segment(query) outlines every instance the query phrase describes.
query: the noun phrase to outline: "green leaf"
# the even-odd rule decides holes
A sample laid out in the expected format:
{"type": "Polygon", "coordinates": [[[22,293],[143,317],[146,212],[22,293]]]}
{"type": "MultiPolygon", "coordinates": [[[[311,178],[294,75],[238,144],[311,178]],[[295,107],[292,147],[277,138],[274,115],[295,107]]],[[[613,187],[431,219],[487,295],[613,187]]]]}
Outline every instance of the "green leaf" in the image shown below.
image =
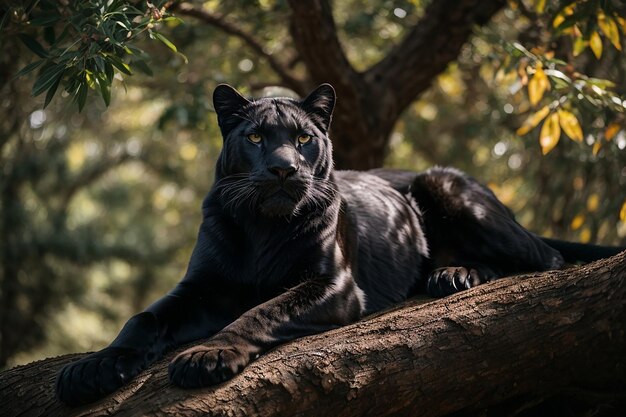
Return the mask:
{"type": "Polygon", "coordinates": [[[116,10],[121,7],[124,3],[124,1],[122,0],[114,0],[107,8],[107,12],[111,12],[116,10]]]}
{"type": "Polygon", "coordinates": [[[125,48],[129,50],[130,50],[130,54],[137,55],[145,55],[145,53],[143,50],[132,45],[126,45],[125,48]]]}
{"type": "Polygon", "coordinates": [[[104,102],[107,107],[110,105],[111,93],[111,85],[106,79],[98,77],[97,82],[99,86],[100,92],[104,102]]]}
{"type": "Polygon", "coordinates": [[[110,26],[115,24],[113,22],[109,21],[105,21],[100,27],[105,36],[108,41],[109,42],[115,44],[118,42],[115,38],[114,34],[111,30],[110,26]]]}
{"type": "Polygon", "coordinates": [[[61,64],[53,64],[45,69],[35,83],[34,83],[32,91],[32,96],[37,96],[52,87],[55,82],[62,77],[65,70],[65,65],[61,64]]]}
{"type": "Polygon", "coordinates": [[[184,23],[184,22],[181,18],[174,16],[169,16],[162,19],[161,20],[161,21],[166,22],[170,22],[172,21],[180,23],[184,23]]]}
{"type": "Polygon", "coordinates": [[[170,49],[175,52],[178,52],[176,46],[164,36],[160,33],[156,32],[153,32],[155,38],[162,42],[164,44],[170,49]]]}
{"type": "Polygon", "coordinates": [[[134,60],[129,64],[143,73],[147,75],[152,76],[154,75],[152,70],[145,61],[141,60],[134,60]]]}
{"type": "Polygon", "coordinates": [[[55,42],[56,38],[54,28],[51,26],[47,27],[45,27],[43,31],[43,37],[47,44],[52,46],[55,42]]]}
{"type": "Polygon", "coordinates": [[[114,76],[114,69],[110,62],[106,61],[104,64],[105,66],[105,70],[104,72],[106,77],[110,84],[111,83],[112,83],[114,76]]]}
{"type": "Polygon", "coordinates": [[[94,62],[98,72],[102,73],[103,75],[105,72],[105,63],[101,56],[95,56],[93,59],[94,62]]]}
{"type": "Polygon", "coordinates": [[[132,72],[129,66],[116,56],[111,54],[107,54],[106,57],[108,58],[108,62],[111,64],[121,72],[128,75],[132,75],[132,72]]]}
{"type": "Polygon", "coordinates": [[[56,38],[56,43],[59,44],[67,37],[70,31],[69,26],[65,26],[63,30],[60,35],[56,38]]]}
{"type": "Polygon", "coordinates": [[[182,58],[184,63],[187,64],[189,63],[189,61],[186,55],[182,53],[179,52],[178,55],[181,59],[182,58]]]}
{"type": "Polygon", "coordinates": [[[61,16],[57,14],[48,14],[30,20],[29,23],[33,26],[49,26],[58,21],[61,20],[61,16]]]}
{"type": "Polygon", "coordinates": [[[86,81],[79,83],[79,86],[76,95],[76,99],[78,106],[79,112],[81,112],[85,105],[88,91],[88,87],[86,81]]]}
{"type": "Polygon", "coordinates": [[[35,54],[42,58],[46,58],[48,55],[47,51],[43,47],[39,42],[30,36],[25,34],[18,34],[18,36],[23,43],[35,54]]]}
{"type": "Polygon", "coordinates": [[[31,72],[35,69],[39,67],[39,66],[46,61],[43,60],[38,60],[34,62],[29,64],[24,67],[15,75],[13,79],[15,79],[27,74],[31,72]]]}
{"type": "Polygon", "coordinates": [[[73,51],[71,52],[66,52],[60,55],[59,58],[59,63],[63,63],[67,64],[71,66],[75,64],[71,62],[77,58],[83,56],[83,53],[80,51],[73,51]]]}
{"type": "Polygon", "coordinates": [[[129,27],[122,22],[118,20],[114,22],[116,23],[115,24],[119,25],[120,26],[126,30],[127,32],[131,30],[129,27]]]}
{"type": "Polygon", "coordinates": [[[63,77],[58,77],[54,84],[49,88],[45,98],[43,107],[46,108],[54,96],[56,92],[62,78],[63,77]]]}
{"type": "Polygon", "coordinates": [[[610,80],[602,79],[592,77],[588,77],[585,81],[591,85],[595,85],[603,89],[612,88],[616,86],[616,84],[610,80]]]}

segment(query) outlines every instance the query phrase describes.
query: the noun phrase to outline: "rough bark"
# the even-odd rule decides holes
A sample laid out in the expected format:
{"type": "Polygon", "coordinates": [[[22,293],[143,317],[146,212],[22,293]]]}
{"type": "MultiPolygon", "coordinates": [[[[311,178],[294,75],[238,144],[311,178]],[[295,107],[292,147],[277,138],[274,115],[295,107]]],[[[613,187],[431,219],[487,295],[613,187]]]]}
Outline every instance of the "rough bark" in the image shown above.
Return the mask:
{"type": "Polygon", "coordinates": [[[337,88],[338,100],[332,130],[335,162],[340,169],[368,169],[382,166],[391,132],[403,111],[424,91],[430,86],[435,77],[444,71],[449,63],[456,59],[462,47],[470,37],[474,26],[487,23],[495,13],[505,5],[504,0],[441,0],[432,2],[426,9],[423,17],[407,34],[404,39],[385,56],[381,61],[362,73],[356,72],[350,64],[339,43],[330,5],[327,0],[318,0],[311,2],[291,0],[292,16],[290,26],[290,32],[296,47],[307,68],[311,81],[315,83],[329,82],[337,88]]]}
{"type": "Polygon", "coordinates": [[[291,15],[289,24],[291,37],[299,59],[307,69],[306,78],[298,78],[289,67],[267,52],[255,36],[227,19],[185,2],[176,6],[179,13],[197,18],[204,23],[217,27],[226,33],[239,38],[256,54],[267,61],[282,84],[301,94],[318,84],[328,82],[336,88],[338,98],[332,130],[336,166],[341,169],[368,169],[382,166],[392,130],[401,114],[458,55],[462,47],[470,37],[474,26],[486,24],[505,4],[505,0],[440,0],[431,2],[417,26],[408,30],[404,39],[379,62],[364,72],[357,72],[346,57],[339,40],[329,0],[290,0],[291,15]]]}
{"type": "MultiPolygon", "coordinates": [[[[577,268],[506,278],[441,300],[413,300],[400,307],[337,330],[301,339],[279,347],[260,358],[233,379],[219,386],[195,390],[180,390],[167,382],[166,365],[172,355],[145,371],[123,390],[93,405],[71,409],[57,402],[53,396],[54,378],[61,366],[83,355],[68,355],[21,366],[0,374],[0,409],[5,416],[188,415],[268,416],[281,415],[316,416],[370,416],[405,415],[440,416],[455,413],[470,415],[513,398],[542,398],[588,388],[605,404],[612,393],[624,399],[626,378],[626,251],[614,257],[577,268]]],[[[499,407],[496,415],[505,415],[499,407]]]]}

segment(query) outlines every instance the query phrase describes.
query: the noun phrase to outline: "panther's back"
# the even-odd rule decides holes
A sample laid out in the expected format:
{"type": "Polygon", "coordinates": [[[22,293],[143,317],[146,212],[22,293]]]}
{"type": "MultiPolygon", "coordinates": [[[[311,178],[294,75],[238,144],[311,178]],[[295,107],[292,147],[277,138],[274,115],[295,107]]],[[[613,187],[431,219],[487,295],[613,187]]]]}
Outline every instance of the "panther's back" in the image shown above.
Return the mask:
{"type": "Polygon", "coordinates": [[[422,229],[420,216],[416,206],[405,196],[395,189],[384,179],[364,172],[350,171],[336,171],[336,180],[342,198],[346,205],[351,224],[357,231],[358,241],[357,272],[356,277],[357,283],[367,296],[367,311],[370,312],[382,309],[405,299],[416,290],[421,278],[421,266],[423,258],[428,255],[428,249],[422,229]]]}

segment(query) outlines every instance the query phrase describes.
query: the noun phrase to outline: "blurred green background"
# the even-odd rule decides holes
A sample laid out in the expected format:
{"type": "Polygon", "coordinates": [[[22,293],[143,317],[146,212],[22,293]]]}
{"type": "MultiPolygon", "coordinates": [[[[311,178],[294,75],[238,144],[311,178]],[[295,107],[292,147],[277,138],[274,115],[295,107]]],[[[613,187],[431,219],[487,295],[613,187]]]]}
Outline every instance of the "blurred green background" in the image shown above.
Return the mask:
{"type": "MultiPolygon", "coordinates": [[[[293,94],[272,84],[278,78],[269,64],[237,36],[229,35],[222,28],[183,16],[183,23],[173,20],[162,23],[160,29],[188,59],[147,38],[136,43],[150,55],[153,75],[116,76],[108,109],[94,91],[89,93],[85,108],[79,113],[69,93],[60,91],[44,110],[44,96],[31,97],[35,74],[14,79],[16,72],[34,59],[33,53],[13,35],[2,39],[0,112],[0,369],[63,353],[100,349],[113,339],[125,320],[171,288],[183,276],[201,218],[200,205],[213,180],[213,168],[222,142],[210,98],[214,86],[225,81],[249,95],[293,94]]],[[[522,137],[514,133],[532,109],[518,71],[501,70],[507,58],[497,40],[523,41],[550,30],[550,16],[532,23],[526,13],[538,5],[532,2],[511,2],[464,44],[460,54],[402,114],[391,134],[384,166],[420,170],[436,165],[450,165],[463,169],[490,186],[524,226],[537,233],[575,241],[626,244],[626,223],[619,218],[626,195],[626,143],[622,118],[616,118],[619,133],[596,149],[597,133],[607,127],[601,112],[578,113],[586,137],[580,144],[563,136],[557,146],[544,157],[538,139],[538,129],[522,137]]],[[[420,21],[429,2],[393,0],[333,1],[333,13],[342,47],[354,67],[361,71],[378,61],[420,21]]],[[[281,59],[296,57],[288,28],[290,7],[282,0],[190,2],[237,25],[263,44],[266,52],[281,59]]],[[[576,66],[590,75],[614,81],[616,95],[626,95],[626,58],[603,37],[604,52],[598,60],[587,49],[576,58],[576,66]]],[[[290,67],[293,74],[306,78],[307,67],[295,58],[290,67]]],[[[550,38],[533,39],[537,44],[550,45],[550,38]]],[[[423,65],[428,67],[430,57],[423,56],[423,65]]]]}

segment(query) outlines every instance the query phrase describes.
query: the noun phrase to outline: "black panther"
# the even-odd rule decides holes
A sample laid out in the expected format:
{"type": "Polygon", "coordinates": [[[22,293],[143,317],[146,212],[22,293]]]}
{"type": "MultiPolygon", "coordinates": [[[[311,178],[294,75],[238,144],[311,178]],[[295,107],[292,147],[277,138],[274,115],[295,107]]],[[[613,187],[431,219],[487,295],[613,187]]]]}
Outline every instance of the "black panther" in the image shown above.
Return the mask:
{"type": "Polygon", "coordinates": [[[331,86],[324,83],[302,101],[285,98],[246,99],[230,86],[219,85],[212,96],[224,142],[217,164],[215,183],[202,204],[203,219],[187,271],[181,282],[168,294],[128,321],[115,340],[107,347],[64,367],[57,378],[56,393],[63,402],[74,405],[91,402],[118,389],[166,352],[197,339],[209,339],[178,354],[169,365],[170,381],[182,387],[199,387],[219,383],[239,373],[251,360],[280,343],[352,323],[365,315],[384,309],[422,291],[439,298],[510,274],[559,268],[573,257],[587,261],[619,252],[616,248],[589,246],[543,239],[524,229],[490,190],[457,169],[435,167],[422,173],[381,169],[367,172],[333,171],[331,143],[328,134],[336,94],[331,86]]]}

